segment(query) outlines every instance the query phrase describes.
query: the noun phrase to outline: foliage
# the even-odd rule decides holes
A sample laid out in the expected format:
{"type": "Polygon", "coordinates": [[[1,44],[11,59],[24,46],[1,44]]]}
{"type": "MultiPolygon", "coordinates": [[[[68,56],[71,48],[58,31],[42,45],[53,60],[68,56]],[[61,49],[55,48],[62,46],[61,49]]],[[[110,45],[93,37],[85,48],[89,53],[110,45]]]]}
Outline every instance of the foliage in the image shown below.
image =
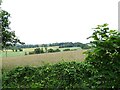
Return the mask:
{"type": "Polygon", "coordinates": [[[34,48],[34,53],[37,54],[44,53],[44,52],[43,48],[36,48],[35,50],[34,48]]]}
{"type": "Polygon", "coordinates": [[[62,50],[56,49],[55,50],[51,48],[47,50],[48,53],[59,52],[62,50]]]}
{"type": "Polygon", "coordinates": [[[60,52],[61,50],[60,49],[56,49],[56,50],[53,51],[55,52],[60,52]]]}
{"type": "Polygon", "coordinates": [[[72,49],[65,49],[62,51],[70,51],[72,49]]]}
{"type": "Polygon", "coordinates": [[[58,43],[45,44],[37,45],[39,44],[31,45],[32,44],[25,45],[27,44],[23,45],[17,45],[17,47],[22,48],[35,48],[41,46],[39,47],[43,47],[47,49],[47,47],[51,46],[49,47],[58,46],[60,48],[74,47],[81,47],[82,49],[86,49],[90,48],[87,43],[85,44],[78,42],[72,43],[74,42],[62,42],[58,43]]]}
{"type": "Polygon", "coordinates": [[[19,67],[12,70],[7,73],[4,73],[3,78],[3,88],[50,88],[59,89],[63,88],[67,90],[71,90],[73,89],[80,88],[84,89],[87,88],[88,84],[88,78],[92,76],[94,72],[93,73],[92,68],[91,66],[84,63],[68,62],[62,62],[64,63],[60,63],[52,65],[47,65],[43,66],[36,68],[38,67],[19,67]]]}
{"type": "Polygon", "coordinates": [[[18,43],[23,44],[25,43],[21,42],[20,41],[17,37],[16,38],[15,32],[10,30],[10,26],[9,28],[10,23],[9,19],[10,15],[7,11],[1,10],[0,13],[0,29],[2,33],[1,35],[2,37],[2,50],[5,49],[10,46],[13,46],[18,43]]]}
{"type": "Polygon", "coordinates": [[[34,51],[29,52],[29,55],[34,54],[39,54],[44,53],[44,52],[43,48],[35,48],[34,51]]]}
{"type": "Polygon", "coordinates": [[[54,52],[54,49],[50,48],[49,50],[48,48],[48,53],[54,52]]]}
{"type": "Polygon", "coordinates": [[[29,55],[35,54],[34,51],[30,51],[32,52],[29,52],[29,55]]]}
{"type": "Polygon", "coordinates": [[[120,76],[120,33],[114,30],[109,30],[108,25],[109,24],[105,24],[101,25],[98,25],[95,29],[94,27],[94,32],[91,37],[88,38],[92,38],[95,40],[91,42],[93,48],[91,50],[87,51],[87,55],[88,55],[86,59],[86,62],[94,66],[94,67],[97,71],[93,78],[92,77],[93,81],[94,82],[90,82],[93,83],[93,87],[98,88],[120,88],[120,78],[119,80],[120,76]]]}
{"type": "Polygon", "coordinates": [[[29,44],[19,45],[17,43],[16,47],[19,48],[36,48],[40,46],[38,44],[34,44],[33,46],[33,44],[29,44]]]}

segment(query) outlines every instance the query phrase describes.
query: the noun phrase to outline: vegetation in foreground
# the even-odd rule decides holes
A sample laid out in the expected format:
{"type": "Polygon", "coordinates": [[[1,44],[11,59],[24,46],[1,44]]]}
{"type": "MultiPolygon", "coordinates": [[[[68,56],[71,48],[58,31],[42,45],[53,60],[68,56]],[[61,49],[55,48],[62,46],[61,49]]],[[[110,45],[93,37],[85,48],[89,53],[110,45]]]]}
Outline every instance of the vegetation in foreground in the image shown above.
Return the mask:
{"type": "Polygon", "coordinates": [[[102,25],[98,25],[94,32],[92,36],[90,37],[94,39],[93,43],[92,41],[91,43],[93,48],[85,53],[88,55],[85,61],[80,63],[72,62],[67,62],[52,65],[48,65],[36,68],[34,67],[19,67],[8,72],[7,73],[3,72],[3,88],[50,88],[59,89],[63,88],[67,90],[79,88],[80,89],[99,89],[106,90],[106,88],[113,89],[119,89],[120,87],[120,33],[114,30],[109,30],[108,25],[106,24],[102,25]]]}
{"type": "Polygon", "coordinates": [[[41,67],[35,68],[37,67],[19,67],[9,72],[4,74],[3,79],[3,88],[51,88],[58,89],[62,88],[69,89],[76,88],[80,88],[87,87],[84,85],[87,85],[87,81],[86,83],[87,77],[93,76],[92,75],[92,71],[90,66],[89,67],[87,70],[88,65],[82,63],[70,62],[63,62],[65,63],[61,63],[52,65],[46,65],[41,67]]]}

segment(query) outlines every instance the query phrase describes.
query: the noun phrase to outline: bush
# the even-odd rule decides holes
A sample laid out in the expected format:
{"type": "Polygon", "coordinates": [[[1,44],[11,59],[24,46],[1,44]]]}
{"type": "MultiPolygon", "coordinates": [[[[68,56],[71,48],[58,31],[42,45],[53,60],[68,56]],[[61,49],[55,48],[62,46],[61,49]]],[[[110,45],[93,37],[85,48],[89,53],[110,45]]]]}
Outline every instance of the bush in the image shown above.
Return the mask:
{"type": "Polygon", "coordinates": [[[29,52],[29,55],[36,54],[34,53],[36,52],[33,51],[29,52]]]}
{"type": "Polygon", "coordinates": [[[72,49],[65,49],[62,51],[70,51],[72,49]]]}
{"type": "Polygon", "coordinates": [[[51,48],[49,50],[48,48],[48,53],[56,52],[60,52],[62,50],[57,49],[55,50],[51,48]]]}
{"type": "Polygon", "coordinates": [[[56,50],[53,51],[55,52],[60,52],[61,50],[60,49],[56,49],[56,50]]]}
{"type": "Polygon", "coordinates": [[[43,66],[36,68],[38,67],[19,67],[14,69],[3,75],[3,88],[35,88],[49,88],[60,89],[62,88],[68,90],[79,88],[79,89],[81,88],[82,90],[87,87],[88,82],[87,81],[90,76],[92,76],[92,71],[91,69],[92,67],[84,63],[68,62],[62,62],[64,63],[60,63],[52,65],[47,65],[43,66]]]}
{"type": "Polygon", "coordinates": [[[76,51],[78,49],[71,49],[71,51],[76,51]]]}
{"type": "Polygon", "coordinates": [[[34,53],[37,54],[44,53],[44,52],[43,48],[39,49],[41,48],[36,48],[35,50],[34,48],[34,53]]]}
{"type": "Polygon", "coordinates": [[[34,53],[36,54],[40,54],[40,48],[36,48],[35,50],[34,48],[34,53]]]}
{"type": "Polygon", "coordinates": [[[44,51],[42,47],[40,50],[40,53],[44,53],[44,51]]]}
{"type": "Polygon", "coordinates": [[[54,52],[54,51],[51,47],[49,50],[48,48],[48,53],[54,52]]]}
{"type": "Polygon", "coordinates": [[[96,88],[120,88],[120,79],[117,78],[120,78],[120,33],[114,30],[109,30],[108,25],[106,24],[102,25],[98,25],[95,29],[93,35],[89,38],[93,38],[95,40],[91,42],[92,46],[92,49],[88,51],[87,50],[87,55],[86,62],[92,65],[97,71],[93,78],[92,79],[93,82],[91,82],[93,87],[96,88]]]}

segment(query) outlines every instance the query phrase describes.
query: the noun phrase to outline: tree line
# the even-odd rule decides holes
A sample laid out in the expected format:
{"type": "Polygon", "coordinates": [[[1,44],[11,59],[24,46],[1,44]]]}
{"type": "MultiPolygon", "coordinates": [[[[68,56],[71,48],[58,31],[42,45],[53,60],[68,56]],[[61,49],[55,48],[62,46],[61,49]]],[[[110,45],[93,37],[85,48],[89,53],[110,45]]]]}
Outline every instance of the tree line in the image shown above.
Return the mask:
{"type": "Polygon", "coordinates": [[[83,49],[89,49],[91,47],[87,44],[89,43],[84,44],[79,42],[72,43],[74,42],[59,42],[61,43],[57,43],[43,44],[38,45],[40,44],[29,44],[25,45],[27,44],[21,45],[16,45],[17,48],[30,48],[43,47],[47,47],[58,46],[60,48],[75,47],[81,47],[83,49]]]}

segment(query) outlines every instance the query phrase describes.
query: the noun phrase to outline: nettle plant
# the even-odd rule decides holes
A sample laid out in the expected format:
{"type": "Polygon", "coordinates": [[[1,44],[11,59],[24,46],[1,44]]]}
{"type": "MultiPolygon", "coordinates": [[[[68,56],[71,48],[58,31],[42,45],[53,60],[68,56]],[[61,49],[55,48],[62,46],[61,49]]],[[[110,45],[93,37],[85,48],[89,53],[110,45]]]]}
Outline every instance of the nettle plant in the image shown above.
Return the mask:
{"type": "Polygon", "coordinates": [[[94,84],[93,82],[93,87],[102,88],[117,88],[119,87],[120,89],[120,33],[118,31],[114,30],[110,30],[108,26],[108,24],[102,24],[104,25],[99,25],[95,28],[94,29],[94,33],[89,38],[95,39],[91,42],[92,46],[92,49],[86,52],[87,53],[86,62],[89,62],[87,63],[92,64],[97,71],[94,77],[93,76],[94,84]]]}

